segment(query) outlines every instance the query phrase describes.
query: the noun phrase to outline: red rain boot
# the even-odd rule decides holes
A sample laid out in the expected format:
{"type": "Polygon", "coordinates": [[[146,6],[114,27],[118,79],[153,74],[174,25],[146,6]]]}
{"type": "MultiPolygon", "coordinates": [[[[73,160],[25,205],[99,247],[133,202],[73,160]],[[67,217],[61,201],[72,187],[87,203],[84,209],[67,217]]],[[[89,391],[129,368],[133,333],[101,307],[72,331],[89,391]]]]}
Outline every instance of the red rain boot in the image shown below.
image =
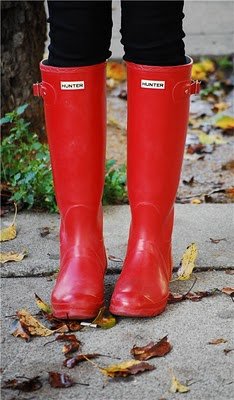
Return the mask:
{"type": "Polygon", "coordinates": [[[96,316],[104,301],[104,275],[106,267],[106,255],[103,240],[103,219],[101,202],[103,191],[105,172],[106,118],[105,81],[105,62],[92,66],[63,68],[49,66],[43,61],[40,65],[42,76],[42,82],[34,85],[34,95],[43,97],[44,101],[45,115],[51,159],[56,198],[61,217],[60,238],[60,268],[56,283],[51,296],[53,314],[59,318],[92,318],[96,316]]]}
{"type": "Polygon", "coordinates": [[[163,312],[166,306],[169,292],[169,282],[172,270],[171,253],[171,239],[173,224],[173,209],[181,171],[189,112],[190,95],[199,92],[199,82],[190,82],[192,60],[187,57],[188,64],[177,66],[154,66],[138,65],[127,61],[128,79],[128,150],[127,170],[128,190],[132,219],[129,234],[127,253],[121,274],[114,291],[111,302],[110,311],[114,314],[126,316],[145,317],[154,316],[163,312]]]}

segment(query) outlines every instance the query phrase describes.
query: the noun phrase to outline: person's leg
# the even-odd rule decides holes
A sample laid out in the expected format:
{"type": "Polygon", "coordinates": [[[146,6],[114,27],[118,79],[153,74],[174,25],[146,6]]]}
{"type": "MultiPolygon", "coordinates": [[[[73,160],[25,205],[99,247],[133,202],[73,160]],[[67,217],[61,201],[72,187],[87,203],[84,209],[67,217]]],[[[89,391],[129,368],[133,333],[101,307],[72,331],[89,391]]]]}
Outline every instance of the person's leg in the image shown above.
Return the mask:
{"type": "Polygon", "coordinates": [[[111,10],[111,1],[59,1],[49,0],[48,3],[50,30],[49,34],[50,38],[48,63],[52,66],[64,67],[77,66],[83,66],[94,65],[104,61],[110,57],[111,53],[109,49],[110,45],[112,25],[111,10]]]}
{"type": "Polygon", "coordinates": [[[110,55],[109,48],[111,32],[111,5],[109,1],[104,2],[68,1],[51,1],[49,7],[50,35],[51,39],[49,59],[41,63],[42,82],[34,85],[34,94],[43,97],[45,111],[46,123],[56,197],[61,217],[60,240],[60,269],[52,295],[51,301],[54,315],[61,318],[91,318],[96,315],[103,302],[104,290],[103,278],[106,266],[106,255],[103,241],[102,200],[105,172],[106,108],[105,87],[106,83],[105,68],[105,59],[110,55]]]}
{"type": "Polygon", "coordinates": [[[183,11],[183,1],[121,1],[122,12],[121,21],[121,30],[122,38],[121,42],[124,47],[125,54],[123,58],[127,61],[139,64],[160,66],[177,65],[186,63],[183,39],[185,35],[183,29],[182,24],[184,16],[183,11]]]}
{"type": "Polygon", "coordinates": [[[127,148],[127,185],[132,218],[129,235],[127,252],[121,275],[117,283],[112,297],[110,309],[114,314],[140,317],[157,315],[165,309],[168,295],[168,286],[172,271],[171,250],[171,238],[173,223],[173,207],[180,176],[189,111],[189,96],[198,89],[190,81],[192,61],[184,56],[182,21],[182,2],[134,1],[128,2],[122,1],[122,40],[125,50],[124,58],[127,62],[128,104],[127,148]]]}

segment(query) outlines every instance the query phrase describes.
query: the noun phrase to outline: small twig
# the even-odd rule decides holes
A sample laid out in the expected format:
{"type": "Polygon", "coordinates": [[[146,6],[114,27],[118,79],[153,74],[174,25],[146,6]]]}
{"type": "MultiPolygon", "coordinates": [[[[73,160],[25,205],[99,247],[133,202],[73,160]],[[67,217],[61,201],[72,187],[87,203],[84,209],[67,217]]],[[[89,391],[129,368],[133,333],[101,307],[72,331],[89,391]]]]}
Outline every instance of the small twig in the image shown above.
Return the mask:
{"type": "Polygon", "coordinates": [[[194,279],[195,278],[193,283],[191,287],[190,288],[187,293],[184,294],[185,298],[188,294],[188,292],[189,294],[195,285],[197,281],[197,277],[195,275],[194,279]]]}

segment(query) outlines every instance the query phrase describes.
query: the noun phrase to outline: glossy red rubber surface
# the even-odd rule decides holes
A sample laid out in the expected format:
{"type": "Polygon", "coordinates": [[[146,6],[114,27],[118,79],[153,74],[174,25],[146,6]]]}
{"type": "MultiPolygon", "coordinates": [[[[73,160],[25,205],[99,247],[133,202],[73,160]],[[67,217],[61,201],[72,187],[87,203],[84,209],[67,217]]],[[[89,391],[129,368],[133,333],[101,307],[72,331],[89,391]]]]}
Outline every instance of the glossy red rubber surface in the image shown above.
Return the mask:
{"type": "Polygon", "coordinates": [[[106,255],[103,240],[103,219],[101,202],[104,182],[105,170],[106,122],[105,75],[105,63],[87,67],[61,68],[47,66],[42,62],[40,66],[42,77],[42,83],[34,85],[34,94],[43,96],[46,123],[56,197],[61,217],[60,238],[60,265],[59,272],[51,298],[53,313],[58,318],[92,318],[96,315],[104,300],[104,285],[103,280],[106,267],[106,255]]]}
{"type": "Polygon", "coordinates": [[[173,226],[174,203],[179,182],[183,157],[189,112],[190,95],[194,89],[194,84],[190,82],[192,60],[188,58],[188,64],[174,67],[157,67],[127,63],[128,79],[128,116],[127,173],[128,191],[132,217],[126,256],[121,274],[118,280],[111,300],[110,311],[117,315],[141,317],[155,316],[163,311],[166,307],[169,291],[168,287],[172,269],[171,252],[171,238],[173,226]]]}

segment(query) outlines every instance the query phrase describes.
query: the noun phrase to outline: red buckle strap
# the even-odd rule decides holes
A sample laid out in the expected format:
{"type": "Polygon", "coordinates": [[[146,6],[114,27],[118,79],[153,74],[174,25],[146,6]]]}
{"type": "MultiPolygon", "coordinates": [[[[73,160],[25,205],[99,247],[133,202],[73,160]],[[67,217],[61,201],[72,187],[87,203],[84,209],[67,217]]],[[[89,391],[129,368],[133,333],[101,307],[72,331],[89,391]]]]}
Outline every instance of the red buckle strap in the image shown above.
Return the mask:
{"type": "Polygon", "coordinates": [[[42,96],[41,89],[41,83],[37,83],[33,84],[33,95],[36,96],[40,97],[42,96]]]}
{"type": "Polygon", "coordinates": [[[190,84],[190,94],[198,94],[200,91],[200,86],[201,82],[197,80],[196,81],[192,80],[190,84]]]}

